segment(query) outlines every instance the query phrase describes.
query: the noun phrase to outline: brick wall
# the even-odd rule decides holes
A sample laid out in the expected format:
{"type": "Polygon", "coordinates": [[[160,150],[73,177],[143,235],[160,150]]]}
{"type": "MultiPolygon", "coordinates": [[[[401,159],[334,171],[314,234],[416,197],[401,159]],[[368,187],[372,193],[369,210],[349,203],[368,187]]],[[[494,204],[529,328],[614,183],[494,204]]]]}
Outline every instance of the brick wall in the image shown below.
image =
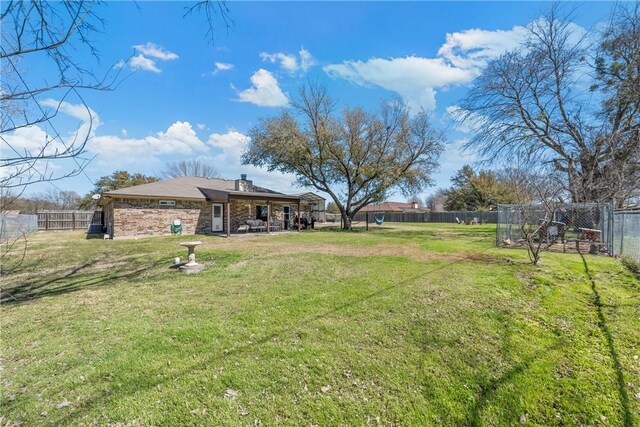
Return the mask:
{"type": "MultiPolygon", "coordinates": [[[[105,223],[111,222],[112,238],[170,235],[172,222],[177,218],[182,222],[183,234],[212,234],[212,206],[210,202],[183,201],[175,200],[176,206],[161,206],[158,199],[128,199],[116,198],[105,206],[105,223]]],[[[247,220],[256,219],[257,206],[267,204],[262,201],[234,200],[230,202],[231,232],[236,233],[239,226],[245,224],[247,220]]],[[[271,204],[271,218],[284,222],[284,204],[271,204]]],[[[223,232],[226,233],[227,225],[226,204],[223,204],[223,232]]],[[[297,206],[293,203],[290,207],[290,219],[293,220],[296,214],[297,206]]]]}
{"type": "Polygon", "coordinates": [[[114,238],[125,237],[171,235],[171,225],[176,218],[181,221],[183,229],[182,234],[211,234],[212,207],[210,202],[182,201],[176,199],[176,206],[161,206],[158,199],[114,199],[111,203],[113,207],[113,224],[112,229],[114,238]]]}

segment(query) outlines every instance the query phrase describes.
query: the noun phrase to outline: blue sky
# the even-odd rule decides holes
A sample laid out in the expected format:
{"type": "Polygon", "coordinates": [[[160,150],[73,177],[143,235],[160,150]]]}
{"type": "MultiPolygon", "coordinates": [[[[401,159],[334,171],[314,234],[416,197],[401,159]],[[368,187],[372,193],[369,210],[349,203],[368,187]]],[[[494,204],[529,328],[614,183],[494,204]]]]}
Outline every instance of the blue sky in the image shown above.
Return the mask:
{"type": "MultiPolygon", "coordinates": [[[[338,2],[320,3],[232,2],[228,4],[233,25],[227,32],[219,19],[213,45],[205,36],[207,29],[203,15],[183,16],[190,2],[110,2],[98,6],[96,13],[105,19],[104,29],[93,38],[102,58],[98,64],[84,49],[77,50],[78,59],[100,73],[121,68],[121,76],[129,75],[113,92],[82,92],[94,121],[87,152],[95,158],[86,169],[87,173],[55,183],[58,188],[85,194],[93,187],[92,181],[119,169],[148,174],[160,173],[165,162],[197,157],[212,162],[224,177],[233,179],[246,172],[257,184],[283,191],[294,191],[290,185],[294,178],[239,164],[239,157],[247,140],[246,133],[260,118],[276,114],[308,79],[324,82],[339,104],[375,109],[381,100],[398,95],[414,109],[423,108],[432,111],[434,126],[448,129],[449,146],[441,159],[442,166],[435,176],[436,187],[424,191],[423,196],[450,184],[449,179],[463,164],[475,160],[475,155],[459,151],[462,143],[472,136],[453,125],[449,114],[487,61],[516,45],[522,34],[522,27],[539,17],[551,3],[517,2],[418,2],[398,3],[338,2]],[[124,66],[119,61],[131,58],[124,66]]],[[[578,28],[591,29],[609,18],[612,3],[566,3],[578,28]]],[[[58,130],[65,135],[86,131],[87,111],[78,108],[79,100],[70,96],[62,107],[58,130]]],[[[25,129],[13,136],[15,144],[29,146],[51,130],[44,127],[25,129]]],[[[54,105],[61,94],[51,93],[40,101],[44,107],[54,105]]],[[[45,72],[41,62],[28,63],[32,77],[45,72]]],[[[70,162],[59,162],[48,169],[62,172],[72,167],[70,162]]],[[[29,189],[30,194],[45,190],[46,183],[29,189]]]]}

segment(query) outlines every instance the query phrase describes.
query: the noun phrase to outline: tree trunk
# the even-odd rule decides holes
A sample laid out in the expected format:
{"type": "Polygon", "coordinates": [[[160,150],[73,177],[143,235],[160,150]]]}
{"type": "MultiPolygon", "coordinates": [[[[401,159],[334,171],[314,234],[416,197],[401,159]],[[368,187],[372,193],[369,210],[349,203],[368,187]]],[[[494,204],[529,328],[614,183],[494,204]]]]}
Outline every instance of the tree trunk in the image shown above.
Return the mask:
{"type": "Polygon", "coordinates": [[[351,230],[352,226],[351,227],[352,221],[351,217],[345,212],[343,210],[341,213],[342,221],[343,225],[342,230],[345,231],[351,230]]]}

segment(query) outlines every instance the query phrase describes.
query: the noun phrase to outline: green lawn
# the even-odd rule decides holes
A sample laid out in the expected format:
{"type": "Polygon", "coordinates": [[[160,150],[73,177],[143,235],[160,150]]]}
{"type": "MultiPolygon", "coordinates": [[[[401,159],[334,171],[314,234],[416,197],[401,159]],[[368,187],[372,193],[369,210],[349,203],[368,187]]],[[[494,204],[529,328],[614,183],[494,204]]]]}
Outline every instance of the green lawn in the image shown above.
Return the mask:
{"type": "Polygon", "coordinates": [[[191,237],[154,238],[125,241],[86,240],[78,233],[41,233],[34,236],[21,269],[3,279],[1,402],[2,423],[22,421],[27,425],[264,425],[520,425],[640,425],[640,282],[614,258],[545,253],[539,266],[529,266],[524,250],[495,248],[495,227],[439,224],[386,224],[367,231],[344,233],[326,229],[269,237],[218,238],[199,236],[198,260],[208,267],[198,275],[182,275],[169,267],[174,257],[187,254],[177,243],[191,237]]]}

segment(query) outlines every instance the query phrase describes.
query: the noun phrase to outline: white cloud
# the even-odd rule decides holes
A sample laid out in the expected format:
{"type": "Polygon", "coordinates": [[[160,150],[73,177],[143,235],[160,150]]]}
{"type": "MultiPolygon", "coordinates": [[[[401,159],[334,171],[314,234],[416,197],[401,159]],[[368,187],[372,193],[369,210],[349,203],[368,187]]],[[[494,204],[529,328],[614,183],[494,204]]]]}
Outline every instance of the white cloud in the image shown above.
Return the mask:
{"type": "Polygon", "coordinates": [[[212,164],[216,167],[224,178],[234,179],[240,176],[240,174],[247,174],[249,179],[259,186],[269,188],[278,191],[289,192],[293,191],[292,183],[294,182],[295,176],[291,174],[284,174],[277,172],[270,172],[265,169],[260,168],[250,165],[242,165],[241,158],[250,140],[249,137],[235,130],[230,130],[223,134],[214,133],[210,135],[207,144],[212,147],[221,151],[218,155],[210,159],[212,164]]]}
{"type": "MultiPolygon", "coordinates": [[[[171,52],[162,47],[148,41],[146,44],[134,45],[133,47],[137,54],[132,57],[128,62],[130,68],[134,70],[141,70],[159,73],[162,71],[157,65],[157,61],[167,61],[179,59],[179,56],[173,52],[171,52]]],[[[118,67],[124,66],[124,62],[120,61],[115,65],[118,67]]]]}
{"type": "Polygon", "coordinates": [[[41,155],[52,155],[58,152],[64,151],[64,145],[57,139],[50,135],[44,130],[36,125],[19,128],[3,136],[2,147],[3,157],[6,158],[17,156],[24,156],[29,157],[41,155]]]}
{"type": "Polygon", "coordinates": [[[229,63],[217,62],[214,63],[215,68],[211,73],[211,75],[215,75],[223,71],[227,71],[233,69],[234,65],[229,63]]]}
{"type": "Polygon", "coordinates": [[[143,55],[165,61],[170,60],[174,60],[180,57],[176,54],[167,50],[161,46],[159,46],[151,42],[147,42],[146,44],[142,45],[135,45],[132,47],[143,55]]]}
{"type": "Polygon", "coordinates": [[[238,93],[238,100],[242,102],[248,102],[259,106],[278,107],[287,105],[289,101],[280,88],[277,79],[268,70],[260,69],[252,75],[251,80],[253,86],[245,90],[238,93]]]}
{"type": "Polygon", "coordinates": [[[229,161],[238,161],[249,143],[249,137],[241,133],[234,130],[231,130],[224,134],[213,133],[209,137],[207,144],[218,149],[222,150],[223,156],[222,160],[229,161]]]}
{"type": "Polygon", "coordinates": [[[160,73],[161,69],[156,66],[156,62],[154,60],[147,58],[141,54],[140,54],[131,58],[128,63],[131,69],[148,71],[156,73],[160,73]]]}
{"type": "Polygon", "coordinates": [[[440,57],[432,59],[414,56],[388,59],[373,58],[365,62],[361,61],[346,61],[340,64],[334,64],[324,67],[324,71],[332,77],[342,78],[362,86],[377,86],[398,93],[412,110],[416,111],[422,108],[429,110],[435,109],[435,89],[455,84],[467,83],[473,79],[474,75],[469,71],[452,66],[440,57]]]}
{"type": "Polygon", "coordinates": [[[60,136],[66,145],[69,146],[76,144],[81,144],[86,139],[90,138],[101,124],[99,116],[94,110],[83,104],[72,104],[66,101],[59,101],[49,98],[39,102],[42,106],[49,107],[62,113],[79,120],[81,123],[78,128],[69,132],[66,138],[60,136]]]}
{"type": "MultiPolygon", "coordinates": [[[[244,172],[258,185],[280,191],[290,191],[295,176],[274,172],[248,165],[241,165],[241,157],[249,142],[249,137],[233,129],[223,133],[211,133],[205,141],[200,139],[188,121],[177,121],[163,131],[139,138],[129,137],[125,128],[121,129],[118,135],[100,135],[95,133],[101,123],[99,117],[92,109],[79,105],[49,99],[42,102],[45,107],[59,108],[59,113],[79,119],[82,123],[80,128],[86,127],[91,118],[94,124],[86,149],[88,154],[98,154],[97,160],[89,165],[88,172],[97,176],[101,176],[114,169],[116,164],[118,168],[131,168],[144,173],[160,170],[168,160],[200,158],[207,161],[217,168],[223,178],[234,179],[244,172]]],[[[0,147],[3,151],[14,149],[19,152],[39,150],[47,141],[51,141],[44,152],[49,154],[65,149],[60,139],[49,135],[41,128],[35,125],[18,129],[3,136],[3,140],[0,147]]],[[[64,165],[50,162],[37,162],[30,172],[37,175],[37,173],[49,174],[55,171],[68,170],[78,167],[71,162],[64,165]]],[[[15,168],[1,167],[0,178],[5,178],[15,172],[15,168]]],[[[74,137],[70,134],[64,137],[64,141],[70,141],[74,137]]]]}
{"type": "Polygon", "coordinates": [[[316,62],[310,52],[302,47],[299,52],[300,61],[300,65],[303,71],[305,72],[314,65],[316,64],[316,62]]]}
{"type": "Polygon", "coordinates": [[[290,74],[293,74],[300,70],[306,72],[317,63],[309,51],[302,47],[298,53],[298,57],[295,53],[289,54],[280,52],[274,53],[261,52],[259,55],[262,60],[272,63],[279,63],[282,68],[290,74]]]}
{"type": "Polygon", "coordinates": [[[206,128],[206,124],[202,123],[199,123],[196,125],[198,129],[203,130],[206,128]]]}
{"type": "Polygon", "coordinates": [[[209,151],[204,142],[199,139],[189,122],[175,121],[166,131],[147,136],[143,138],[124,138],[114,135],[97,135],[92,138],[87,148],[91,152],[100,155],[102,159],[122,159],[127,157],[138,161],[164,155],[178,155],[185,156],[200,152],[209,151]]]}
{"type": "MultiPolygon", "coordinates": [[[[462,85],[470,82],[481,73],[483,67],[491,60],[497,58],[505,52],[514,49],[525,40],[527,29],[522,26],[515,26],[509,30],[492,30],[470,29],[458,32],[448,33],[445,40],[434,58],[411,56],[385,59],[381,58],[371,58],[365,61],[347,61],[326,66],[322,69],[331,77],[344,79],[365,87],[380,87],[399,94],[414,112],[418,108],[433,110],[436,104],[435,96],[437,89],[445,89],[452,85],[462,85]]],[[[571,30],[580,37],[586,33],[579,25],[572,24],[571,30]]],[[[537,20],[528,25],[538,25],[542,20],[537,20]]]]}
{"type": "Polygon", "coordinates": [[[476,71],[485,66],[489,60],[497,58],[503,53],[514,49],[521,44],[526,35],[526,28],[521,26],[516,26],[509,30],[498,30],[492,31],[477,29],[471,29],[459,32],[447,33],[445,42],[438,51],[438,56],[446,59],[451,62],[454,66],[466,69],[476,69],[476,71]]]}
{"type": "Polygon", "coordinates": [[[279,62],[281,67],[287,71],[291,73],[295,72],[298,68],[298,64],[296,56],[292,54],[276,53],[272,54],[265,52],[261,52],[260,57],[263,61],[267,61],[273,63],[279,62]]]}
{"type": "Polygon", "coordinates": [[[58,110],[60,112],[84,122],[92,121],[94,129],[95,128],[100,125],[99,115],[93,110],[87,106],[82,104],[72,104],[66,101],[60,101],[50,98],[48,98],[38,102],[43,106],[58,110]]]}

